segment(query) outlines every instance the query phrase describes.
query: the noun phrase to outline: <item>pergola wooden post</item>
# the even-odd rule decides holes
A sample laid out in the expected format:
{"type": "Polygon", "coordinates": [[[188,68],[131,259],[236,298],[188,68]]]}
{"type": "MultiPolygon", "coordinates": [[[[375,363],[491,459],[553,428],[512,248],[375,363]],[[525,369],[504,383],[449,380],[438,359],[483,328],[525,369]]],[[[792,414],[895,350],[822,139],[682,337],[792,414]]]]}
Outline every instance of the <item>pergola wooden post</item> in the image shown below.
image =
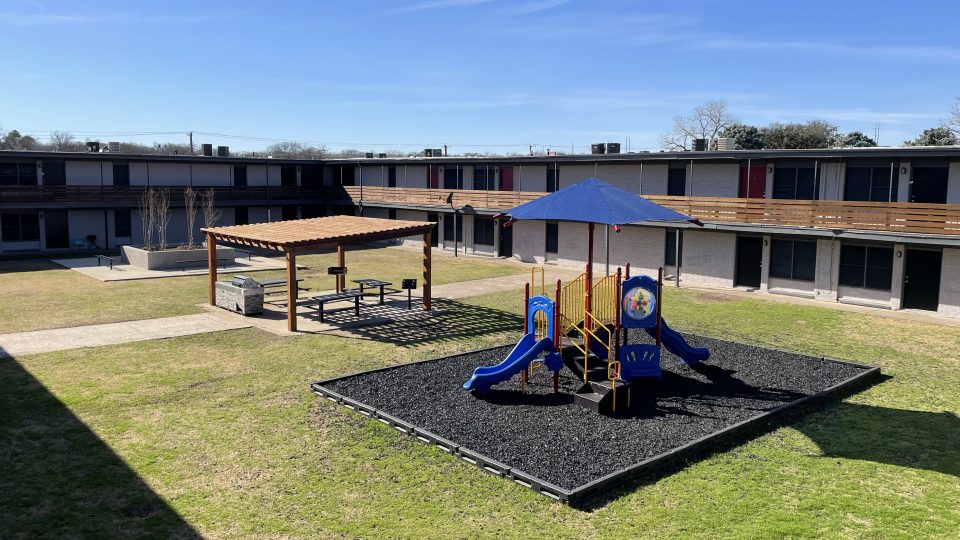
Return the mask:
{"type": "Polygon", "coordinates": [[[291,333],[297,331],[297,305],[298,289],[296,259],[296,255],[294,251],[287,249],[285,251],[287,286],[287,309],[288,329],[291,333]]]}
{"type": "MultiPolygon", "coordinates": [[[[208,238],[209,301],[213,306],[216,301],[215,290],[217,271],[216,241],[282,252],[285,257],[286,265],[288,329],[292,332],[297,330],[297,305],[298,295],[296,261],[296,254],[306,251],[336,247],[339,266],[345,266],[345,245],[372,242],[405,237],[422,233],[424,237],[423,288],[423,310],[431,310],[431,230],[436,224],[432,222],[406,221],[347,216],[331,216],[327,217],[200,229],[208,238]]],[[[345,276],[339,275],[337,281],[340,291],[345,287],[345,276]]]]}
{"type": "Polygon", "coordinates": [[[432,232],[429,230],[423,234],[423,296],[422,309],[426,311],[431,311],[431,272],[432,232]]]}
{"type": "Polygon", "coordinates": [[[214,235],[208,232],[207,235],[208,261],[208,290],[209,288],[208,299],[211,306],[216,305],[216,284],[218,275],[217,274],[217,252],[216,241],[214,235]]]}

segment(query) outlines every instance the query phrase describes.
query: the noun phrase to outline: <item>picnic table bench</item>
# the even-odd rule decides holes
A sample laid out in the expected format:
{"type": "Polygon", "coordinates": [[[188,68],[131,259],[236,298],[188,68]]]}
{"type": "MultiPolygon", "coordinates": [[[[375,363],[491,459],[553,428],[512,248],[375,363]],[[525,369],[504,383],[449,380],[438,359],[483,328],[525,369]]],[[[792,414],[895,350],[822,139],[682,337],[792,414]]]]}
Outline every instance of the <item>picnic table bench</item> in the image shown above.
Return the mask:
{"type": "Polygon", "coordinates": [[[301,305],[308,306],[316,306],[318,311],[319,320],[322,324],[324,321],[324,304],[329,303],[353,300],[354,304],[353,308],[356,316],[360,317],[360,301],[364,294],[356,290],[346,290],[344,291],[322,295],[310,298],[301,303],[301,305]]]}
{"type": "Polygon", "coordinates": [[[110,256],[97,254],[99,255],[95,255],[98,261],[98,266],[102,266],[105,263],[109,265],[109,269],[113,271],[114,258],[110,256]]]}
{"type": "Polygon", "coordinates": [[[351,282],[356,283],[359,285],[359,292],[362,296],[365,292],[364,287],[379,287],[379,305],[384,305],[384,295],[388,293],[392,294],[400,291],[396,289],[386,289],[386,287],[393,284],[390,282],[374,279],[356,279],[351,282]]]}

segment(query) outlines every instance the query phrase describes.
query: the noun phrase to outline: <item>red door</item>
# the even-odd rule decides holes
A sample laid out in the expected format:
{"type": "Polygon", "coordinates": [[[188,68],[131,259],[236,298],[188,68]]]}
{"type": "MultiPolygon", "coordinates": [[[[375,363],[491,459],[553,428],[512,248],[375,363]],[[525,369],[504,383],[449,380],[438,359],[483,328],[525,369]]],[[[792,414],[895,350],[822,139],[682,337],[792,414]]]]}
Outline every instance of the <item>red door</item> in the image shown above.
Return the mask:
{"type": "Polygon", "coordinates": [[[500,176],[499,191],[513,191],[513,167],[500,167],[500,176]]]}
{"type": "Polygon", "coordinates": [[[741,167],[740,172],[739,198],[765,198],[766,170],[766,165],[752,166],[748,169],[747,167],[741,167]]]}
{"type": "Polygon", "coordinates": [[[429,187],[432,189],[439,189],[439,166],[429,165],[429,187]]]}

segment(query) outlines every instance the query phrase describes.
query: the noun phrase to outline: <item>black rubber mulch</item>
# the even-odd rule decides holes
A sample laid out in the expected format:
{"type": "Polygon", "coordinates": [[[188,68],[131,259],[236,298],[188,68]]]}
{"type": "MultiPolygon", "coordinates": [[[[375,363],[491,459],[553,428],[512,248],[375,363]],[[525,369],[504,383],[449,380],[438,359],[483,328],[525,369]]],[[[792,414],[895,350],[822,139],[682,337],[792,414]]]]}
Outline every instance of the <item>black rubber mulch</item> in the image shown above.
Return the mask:
{"type": "MultiPolygon", "coordinates": [[[[604,417],[574,404],[573,395],[580,384],[566,368],[561,372],[560,395],[553,395],[550,371],[538,370],[524,395],[520,393],[519,377],[496,386],[481,399],[460,387],[476,366],[496,364],[512,347],[471,353],[328,381],[323,386],[517,469],[569,490],[780,406],[818,392],[867,371],[866,367],[691,335],[690,343],[711,348],[710,360],[691,369],[664,350],[662,380],[646,382],[632,390],[632,399],[640,401],[636,416],[629,418],[604,417]]],[[[631,337],[634,342],[646,339],[638,334],[631,337]]]]}

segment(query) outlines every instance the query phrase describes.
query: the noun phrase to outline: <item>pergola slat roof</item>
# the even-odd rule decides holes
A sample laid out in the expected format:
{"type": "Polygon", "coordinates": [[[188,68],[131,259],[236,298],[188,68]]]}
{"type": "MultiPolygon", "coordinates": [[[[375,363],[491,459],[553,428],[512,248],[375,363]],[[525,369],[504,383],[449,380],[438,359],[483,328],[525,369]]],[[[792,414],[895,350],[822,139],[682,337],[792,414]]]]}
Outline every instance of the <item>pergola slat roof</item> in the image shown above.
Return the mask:
{"type": "MultiPolygon", "coordinates": [[[[276,222],[205,228],[201,229],[207,237],[209,284],[209,303],[216,306],[217,254],[217,241],[284,252],[286,261],[287,305],[288,329],[293,333],[297,328],[297,313],[298,291],[296,272],[296,257],[298,252],[336,246],[338,266],[345,267],[345,245],[411,236],[417,234],[423,234],[423,309],[429,311],[431,307],[431,232],[436,224],[432,222],[406,221],[341,215],[327,217],[276,222]]],[[[337,275],[337,291],[345,287],[345,275],[337,275]]]]}
{"type": "Polygon", "coordinates": [[[203,232],[225,242],[282,251],[316,248],[337,245],[358,243],[403,237],[430,231],[435,224],[431,222],[407,221],[341,215],[317,218],[254,224],[204,228],[203,232]]]}

